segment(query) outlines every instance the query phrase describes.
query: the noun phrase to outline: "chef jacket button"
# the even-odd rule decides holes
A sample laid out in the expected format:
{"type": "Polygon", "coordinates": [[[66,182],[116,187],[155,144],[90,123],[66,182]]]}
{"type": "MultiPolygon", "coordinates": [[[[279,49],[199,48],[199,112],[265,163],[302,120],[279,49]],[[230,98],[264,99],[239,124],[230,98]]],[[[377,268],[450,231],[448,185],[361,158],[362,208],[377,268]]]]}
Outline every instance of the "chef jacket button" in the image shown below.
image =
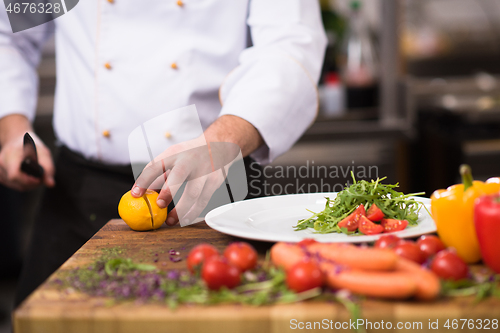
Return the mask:
{"type": "Polygon", "coordinates": [[[110,131],[108,130],[104,130],[102,133],[103,136],[107,138],[111,137],[110,136],[110,131]]]}
{"type": "Polygon", "coordinates": [[[174,69],[178,69],[178,67],[176,63],[174,61],[171,65],[171,68],[174,69]]]}
{"type": "Polygon", "coordinates": [[[112,68],[110,63],[108,62],[107,61],[104,65],[105,68],[109,70],[111,70],[111,68],[112,68]]]}
{"type": "Polygon", "coordinates": [[[180,7],[183,7],[184,5],[183,1],[179,0],[175,3],[180,7]]]}
{"type": "Polygon", "coordinates": [[[170,131],[166,131],[164,134],[165,138],[169,139],[173,136],[172,135],[170,131]]]}

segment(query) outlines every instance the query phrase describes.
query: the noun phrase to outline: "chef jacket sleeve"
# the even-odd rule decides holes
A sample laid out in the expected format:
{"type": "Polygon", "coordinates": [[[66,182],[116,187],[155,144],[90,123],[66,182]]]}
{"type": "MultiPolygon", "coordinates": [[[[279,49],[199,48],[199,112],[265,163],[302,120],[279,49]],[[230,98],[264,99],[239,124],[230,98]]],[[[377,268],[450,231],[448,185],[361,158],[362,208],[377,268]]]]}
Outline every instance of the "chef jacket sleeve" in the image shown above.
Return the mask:
{"type": "Polygon", "coordinates": [[[5,8],[6,7],[0,6],[0,118],[14,113],[25,115],[30,121],[34,120],[36,108],[38,85],[38,78],[36,69],[40,60],[41,51],[41,47],[54,29],[53,22],[46,23],[42,25],[16,33],[12,33],[5,8]]]}
{"type": "Polygon", "coordinates": [[[278,156],[288,150],[314,121],[318,110],[318,96],[316,84],[319,78],[327,41],[322,24],[318,0],[251,0],[247,23],[250,29],[253,46],[246,49],[240,55],[239,66],[230,73],[220,88],[220,97],[222,105],[221,115],[233,115],[241,117],[251,123],[263,137],[265,144],[250,155],[261,164],[269,163],[278,156]]]}

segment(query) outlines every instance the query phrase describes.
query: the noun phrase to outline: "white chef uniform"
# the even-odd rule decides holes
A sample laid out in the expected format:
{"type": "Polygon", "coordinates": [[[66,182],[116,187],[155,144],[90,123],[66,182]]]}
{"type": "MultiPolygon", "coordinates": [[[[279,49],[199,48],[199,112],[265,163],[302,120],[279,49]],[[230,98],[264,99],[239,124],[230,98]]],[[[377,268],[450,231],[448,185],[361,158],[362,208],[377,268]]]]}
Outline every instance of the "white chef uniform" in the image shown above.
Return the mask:
{"type": "MultiPolygon", "coordinates": [[[[203,129],[207,128],[220,115],[231,114],[245,119],[258,129],[266,144],[251,155],[258,161],[265,164],[290,148],[315,118],[318,106],[316,83],[319,77],[326,43],[318,2],[314,0],[95,0],[81,0],[75,8],[52,22],[15,34],[11,32],[4,6],[0,10],[0,118],[12,113],[22,113],[32,120],[35,115],[37,84],[36,70],[43,42],[55,29],[56,41],[57,81],[54,116],[54,125],[57,138],[63,144],[90,159],[115,164],[129,164],[127,138],[131,131],[142,123],[168,111],[193,104],[197,107],[203,129]],[[249,47],[249,34],[253,46],[249,47]]],[[[149,136],[150,140],[167,140],[170,145],[193,137],[193,133],[182,129],[182,115],[167,123],[159,124],[149,136]]]]}

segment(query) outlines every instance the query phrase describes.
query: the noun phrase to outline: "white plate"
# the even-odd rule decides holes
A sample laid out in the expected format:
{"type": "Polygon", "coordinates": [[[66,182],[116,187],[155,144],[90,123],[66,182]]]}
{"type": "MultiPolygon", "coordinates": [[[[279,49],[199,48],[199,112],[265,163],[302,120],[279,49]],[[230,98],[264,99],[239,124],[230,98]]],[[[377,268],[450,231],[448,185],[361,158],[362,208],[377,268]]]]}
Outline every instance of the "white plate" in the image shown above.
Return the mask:
{"type": "MultiPolygon", "coordinates": [[[[234,236],[248,239],[273,242],[281,241],[286,242],[298,242],[305,238],[313,238],[321,242],[370,242],[378,239],[381,235],[350,236],[338,233],[324,234],[315,234],[312,229],[297,231],[293,228],[300,219],[306,218],[312,215],[307,209],[316,212],[324,210],[326,201],[325,197],[335,198],[336,193],[315,193],[313,194],[298,194],[267,197],[247,200],[221,206],[209,212],[205,218],[206,223],[212,228],[220,232],[234,236]]],[[[436,228],[434,221],[423,207],[419,214],[418,226],[408,227],[404,230],[393,233],[399,237],[404,238],[435,232],[436,228]]],[[[430,198],[413,197],[418,201],[423,203],[430,211],[430,198]]]]}

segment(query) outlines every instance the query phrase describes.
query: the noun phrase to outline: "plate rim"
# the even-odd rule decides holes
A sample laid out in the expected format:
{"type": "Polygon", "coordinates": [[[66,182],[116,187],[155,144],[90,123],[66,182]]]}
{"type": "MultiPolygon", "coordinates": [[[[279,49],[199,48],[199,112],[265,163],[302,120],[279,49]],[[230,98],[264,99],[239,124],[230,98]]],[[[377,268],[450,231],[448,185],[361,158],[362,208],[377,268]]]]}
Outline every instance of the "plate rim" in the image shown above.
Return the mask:
{"type": "MultiPolygon", "coordinates": [[[[246,235],[238,231],[239,230],[230,229],[213,221],[213,218],[220,214],[225,213],[223,212],[219,213],[219,211],[228,209],[233,205],[250,204],[259,201],[277,200],[288,197],[307,196],[323,196],[323,197],[335,195],[335,196],[340,192],[319,192],[315,193],[300,193],[254,198],[240,201],[223,205],[213,209],[205,215],[205,223],[211,228],[222,233],[235,237],[257,241],[270,242],[279,242],[284,240],[277,240],[274,236],[263,233],[262,236],[258,237],[250,235],[246,235]]],[[[324,240],[316,239],[320,242],[338,242],[361,243],[373,242],[384,234],[370,235],[362,235],[364,236],[374,238],[371,240],[364,240],[356,241],[354,236],[348,241],[344,240],[338,241],[340,240],[331,241],[333,240],[324,240]]],[[[398,235],[399,232],[392,233],[401,238],[411,238],[430,233],[436,232],[437,228],[431,215],[429,213],[429,217],[432,221],[434,225],[432,229],[423,233],[413,235],[398,235]]],[[[417,196],[412,196],[412,198],[418,199],[430,210],[430,198],[417,196]]],[[[299,242],[300,238],[296,240],[287,240],[284,242],[299,242]]],[[[309,237],[304,237],[301,239],[308,238],[309,237]]]]}

